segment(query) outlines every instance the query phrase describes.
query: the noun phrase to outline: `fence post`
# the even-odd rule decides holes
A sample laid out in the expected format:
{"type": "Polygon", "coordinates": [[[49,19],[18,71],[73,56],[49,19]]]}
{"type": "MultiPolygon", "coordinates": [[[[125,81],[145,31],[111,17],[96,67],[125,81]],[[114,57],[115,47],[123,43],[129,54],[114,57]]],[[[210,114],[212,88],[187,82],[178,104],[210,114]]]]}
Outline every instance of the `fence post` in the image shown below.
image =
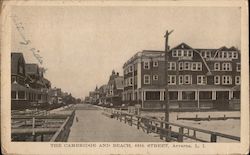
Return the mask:
{"type": "Polygon", "coordinates": [[[170,142],[171,134],[171,126],[168,125],[166,129],[167,129],[166,137],[165,141],[168,142],[170,142]]]}
{"type": "Polygon", "coordinates": [[[133,116],[131,115],[130,117],[131,121],[130,126],[134,125],[133,124],[133,116]]]}
{"type": "Polygon", "coordinates": [[[137,117],[137,129],[141,128],[140,127],[140,119],[141,118],[137,117]]]}
{"type": "Polygon", "coordinates": [[[163,139],[163,129],[162,131],[163,127],[163,122],[160,122],[160,139],[163,139]]]}
{"type": "Polygon", "coordinates": [[[35,117],[33,117],[32,120],[32,131],[33,141],[36,141],[35,128],[35,117]]]}
{"type": "Polygon", "coordinates": [[[217,136],[215,134],[211,134],[211,136],[210,141],[213,142],[217,142],[217,136]]]}
{"type": "Polygon", "coordinates": [[[146,125],[147,135],[149,132],[149,121],[150,120],[146,119],[146,125]]]}
{"type": "Polygon", "coordinates": [[[181,127],[179,128],[178,141],[179,142],[183,142],[183,129],[185,128],[181,127]]]}
{"type": "Polygon", "coordinates": [[[196,131],[194,129],[193,133],[193,137],[196,138],[196,131]]]}
{"type": "Polygon", "coordinates": [[[44,136],[45,135],[41,134],[41,141],[44,141],[44,136]]]}

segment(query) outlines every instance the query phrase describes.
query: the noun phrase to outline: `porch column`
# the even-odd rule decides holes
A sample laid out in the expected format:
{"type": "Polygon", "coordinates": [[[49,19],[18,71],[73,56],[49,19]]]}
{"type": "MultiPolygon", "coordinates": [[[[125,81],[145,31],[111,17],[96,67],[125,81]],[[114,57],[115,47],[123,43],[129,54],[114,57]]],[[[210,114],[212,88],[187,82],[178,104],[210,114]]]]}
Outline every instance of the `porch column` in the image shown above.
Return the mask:
{"type": "Polygon", "coordinates": [[[146,100],[146,91],[143,91],[143,100],[146,100]]]}
{"type": "Polygon", "coordinates": [[[233,91],[231,90],[229,90],[229,99],[230,101],[233,97],[233,91]]]}
{"type": "Polygon", "coordinates": [[[16,91],[16,99],[18,99],[18,91],[16,91]]]}
{"type": "Polygon", "coordinates": [[[142,106],[143,109],[144,107],[144,91],[142,89],[141,94],[142,106]]]}
{"type": "Polygon", "coordinates": [[[198,108],[200,108],[200,104],[199,95],[199,90],[196,90],[195,93],[195,100],[197,100],[197,104],[198,102],[197,107],[198,108]]]}
{"type": "Polygon", "coordinates": [[[216,100],[216,91],[214,89],[212,92],[212,100],[216,100]]]}
{"type": "Polygon", "coordinates": [[[160,91],[160,101],[163,101],[164,99],[164,91],[160,91]]]}
{"type": "Polygon", "coordinates": [[[178,101],[182,100],[182,91],[178,91],[178,101]]]}
{"type": "Polygon", "coordinates": [[[195,92],[195,100],[198,100],[199,96],[199,91],[197,89],[195,92]]]}

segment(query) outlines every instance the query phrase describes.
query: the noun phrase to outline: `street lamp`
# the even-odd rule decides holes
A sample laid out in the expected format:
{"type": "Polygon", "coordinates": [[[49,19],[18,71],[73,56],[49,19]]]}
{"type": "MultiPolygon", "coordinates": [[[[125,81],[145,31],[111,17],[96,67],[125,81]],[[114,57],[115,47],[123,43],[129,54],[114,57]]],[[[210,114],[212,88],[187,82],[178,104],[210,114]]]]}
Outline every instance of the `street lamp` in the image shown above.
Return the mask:
{"type": "MultiPolygon", "coordinates": [[[[173,31],[172,29],[169,33],[167,29],[165,36],[164,35],[165,39],[165,71],[164,69],[165,77],[165,83],[166,81],[165,90],[165,121],[168,122],[169,122],[169,102],[168,87],[168,52],[169,48],[168,43],[168,37],[173,31]]],[[[166,128],[168,128],[168,125],[166,125],[166,128]]]]}

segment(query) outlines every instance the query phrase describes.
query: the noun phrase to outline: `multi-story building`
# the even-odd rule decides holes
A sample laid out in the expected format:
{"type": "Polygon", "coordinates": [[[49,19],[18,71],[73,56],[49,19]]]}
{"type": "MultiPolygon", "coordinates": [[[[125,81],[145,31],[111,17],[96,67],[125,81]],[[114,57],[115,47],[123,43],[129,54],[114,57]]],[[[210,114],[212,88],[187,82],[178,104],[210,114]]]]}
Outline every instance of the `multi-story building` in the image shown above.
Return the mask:
{"type": "Polygon", "coordinates": [[[37,64],[26,64],[22,53],[11,53],[11,105],[12,103],[11,108],[14,109],[22,109],[29,108],[33,106],[40,107],[46,106],[48,102],[48,88],[49,90],[51,84],[48,80],[44,78],[40,68],[39,68],[37,64]]]}
{"type": "Polygon", "coordinates": [[[123,83],[123,76],[120,76],[118,72],[116,73],[113,69],[111,76],[110,74],[109,80],[107,85],[107,89],[106,100],[105,102],[110,104],[114,106],[121,106],[122,104],[122,98],[123,86],[124,88],[123,83]]]}
{"type": "Polygon", "coordinates": [[[137,103],[141,104],[143,108],[164,108],[165,93],[166,81],[168,81],[169,100],[170,108],[174,109],[183,108],[195,108],[199,109],[204,108],[211,108],[226,109],[231,108],[235,109],[239,108],[240,89],[240,51],[233,47],[229,48],[224,47],[217,49],[195,49],[182,42],[181,44],[168,51],[168,78],[165,74],[165,51],[158,51],[146,50],[137,53],[125,63],[123,67],[124,73],[124,83],[123,101],[128,102],[133,105],[137,103]]]}
{"type": "Polygon", "coordinates": [[[100,98],[99,94],[99,90],[97,86],[96,87],[94,91],[90,91],[89,94],[90,103],[93,104],[98,104],[99,100],[99,96],[100,98]]]}
{"type": "Polygon", "coordinates": [[[100,106],[101,105],[105,105],[106,103],[106,96],[108,93],[108,86],[109,85],[105,84],[101,86],[100,85],[99,92],[99,96],[100,94],[99,101],[100,106]]]}

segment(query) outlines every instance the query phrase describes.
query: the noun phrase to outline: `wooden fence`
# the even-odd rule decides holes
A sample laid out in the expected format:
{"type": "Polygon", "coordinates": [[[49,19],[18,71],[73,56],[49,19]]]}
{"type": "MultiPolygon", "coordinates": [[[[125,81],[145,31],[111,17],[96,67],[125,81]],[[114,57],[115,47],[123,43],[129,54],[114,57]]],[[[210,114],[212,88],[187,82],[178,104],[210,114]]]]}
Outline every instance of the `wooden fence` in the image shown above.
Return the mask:
{"type": "Polygon", "coordinates": [[[153,119],[149,117],[144,117],[139,115],[135,115],[124,112],[120,110],[111,109],[105,108],[103,113],[107,116],[114,118],[131,126],[136,125],[137,129],[141,129],[145,132],[148,133],[152,132],[158,134],[159,134],[160,138],[168,142],[173,141],[181,142],[189,140],[189,141],[210,142],[217,142],[219,138],[226,139],[233,141],[239,142],[240,141],[240,137],[225,134],[197,128],[192,127],[164,121],[156,119],[153,119]]]}
{"type": "Polygon", "coordinates": [[[12,125],[11,134],[12,136],[27,135],[31,135],[34,142],[35,141],[44,141],[44,135],[53,135],[50,141],[67,141],[68,136],[70,131],[70,126],[71,128],[74,118],[75,114],[75,110],[69,115],[48,115],[24,116],[12,116],[12,121],[15,121],[17,125],[18,123],[22,125],[27,126],[27,128],[13,128],[14,125],[12,125]],[[40,136],[40,140],[37,139],[38,136],[40,136]]]}

